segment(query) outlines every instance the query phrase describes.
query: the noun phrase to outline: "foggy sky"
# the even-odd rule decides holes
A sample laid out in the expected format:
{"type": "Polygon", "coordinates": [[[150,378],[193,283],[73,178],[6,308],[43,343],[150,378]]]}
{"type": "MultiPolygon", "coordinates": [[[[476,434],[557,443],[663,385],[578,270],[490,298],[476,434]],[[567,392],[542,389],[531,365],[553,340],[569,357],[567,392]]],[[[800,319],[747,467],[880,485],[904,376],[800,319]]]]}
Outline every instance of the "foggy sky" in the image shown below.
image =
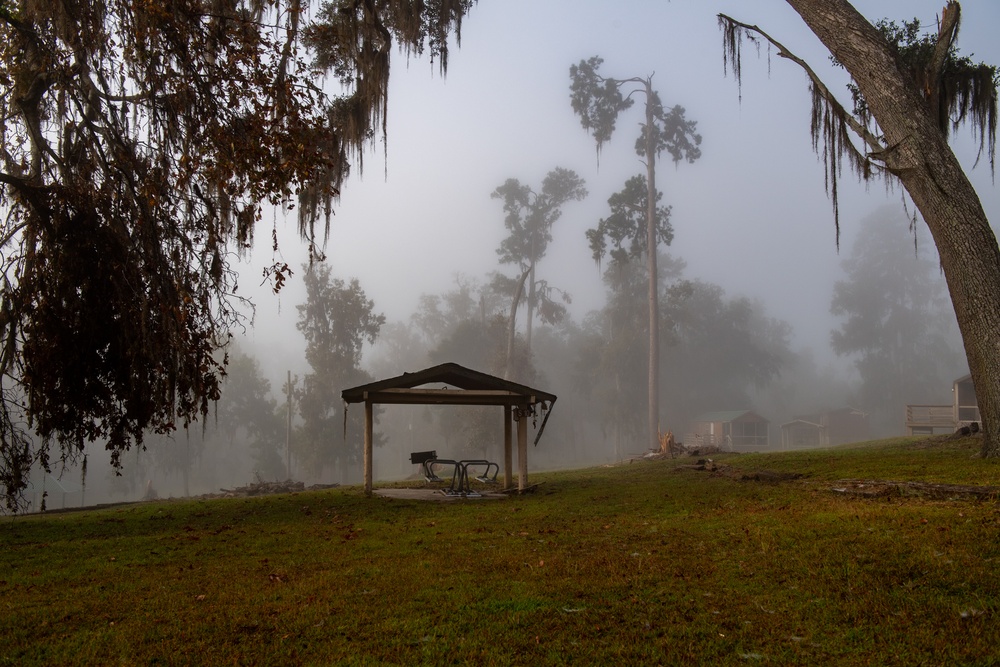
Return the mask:
{"type": "MultiPolygon", "coordinates": [[[[600,74],[617,78],[653,76],[664,105],[683,105],[703,138],[701,160],[674,168],[666,154],[657,171],[657,186],[673,209],[674,243],[666,250],[688,262],[687,277],[717,283],[730,295],[764,299],[769,315],[787,321],[794,327],[793,348],[811,348],[820,358],[830,358],[829,331],[837,324],[829,315],[830,296],[860,221],[887,201],[900,202],[901,191],[860,184],[846,171],[840,186],[841,235],[838,255],[831,204],[824,191],[823,166],[810,148],[808,83],[802,70],[762,48],[760,58],[744,48],[742,103],[735,80],[723,73],[721,37],[715,17],[720,12],[759,26],[811,64],[847,105],[844,73],[829,66],[828,54],[798,16],[781,0],[749,3],[732,0],[626,0],[480,0],[463,23],[461,48],[453,48],[446,78],[427,57],[409,59],[394,52],[389,97],[387,162],[380,142],[365,155],[363,177],[356,165],[335,214],[326,252],[336,278],[357,277],[376,309],[391,320],[408,320],[422,294],[450,291],[457,273],[479,280],[498,268],[496,249],[505,233],[501,203],[489,194],[510,177],[537,188],[547,172],[558,166],[574,170],[586,180],[589,198],[567,204],[537,275],[571,293],[574,320],[603,305],[604,289],[583,233],[608,214],[607,197],[644,169],[634,152],[642,101],[620,117],[616,132],[598,159],[592,138],[581,127],[569,104],[569,66],[597,54],[605,60],[600,74]]],[[[295,306],[305,300],[300,267],[306,257],[305,244],[296,239],[294,215],[263,222],[254,254],[242,266],[240,291],[257,304],[256,325],[248,335],[276,390],[286,371],[306,372],[295,306]],[[276,260],[287,261],[297,273],[278,298],[260,285],[262,269],[276,260]],[[269,223],[274,223],[282,240],[281,255],[271,256],[269,223]]],[[[1000,64],[995,28],[1000,24],[1000,4],[992,0],[965,0],[959,43],[962,55],[1000,64]]],[[[869,20],[918,18],[931,28],[944,0],[866,0],[853,3],[869,20]]],[[[1000,201],[985,162],[972,170],[976,155],[969,131],[962,129],[952,143],[995,225],[1000,218],[1000,201]]]]}

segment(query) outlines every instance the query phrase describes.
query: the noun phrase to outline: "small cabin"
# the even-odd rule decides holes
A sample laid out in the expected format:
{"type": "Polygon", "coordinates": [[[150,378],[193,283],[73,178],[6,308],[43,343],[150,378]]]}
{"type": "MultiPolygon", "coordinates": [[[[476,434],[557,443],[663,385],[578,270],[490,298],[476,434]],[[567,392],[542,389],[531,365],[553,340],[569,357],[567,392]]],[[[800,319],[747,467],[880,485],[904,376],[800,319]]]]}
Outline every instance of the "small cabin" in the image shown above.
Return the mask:
{"type": "Polygon", "coordinates": [[[868,414],[855,408],[846,407],[813,415],[797,416],[794,420],[781,425],[782,448],[790,449],[831,446],[866,440],[870,437],[868,414]]]}
{"type": "Polygon", "coordinates": [[[769,421],[752,410],[736,410],[705,413],[696,418],[691,428],[691,432],[685,444],[689,446],[706,445],[713,445],[727,451],[760,451],[769,448],[769,421]]]}

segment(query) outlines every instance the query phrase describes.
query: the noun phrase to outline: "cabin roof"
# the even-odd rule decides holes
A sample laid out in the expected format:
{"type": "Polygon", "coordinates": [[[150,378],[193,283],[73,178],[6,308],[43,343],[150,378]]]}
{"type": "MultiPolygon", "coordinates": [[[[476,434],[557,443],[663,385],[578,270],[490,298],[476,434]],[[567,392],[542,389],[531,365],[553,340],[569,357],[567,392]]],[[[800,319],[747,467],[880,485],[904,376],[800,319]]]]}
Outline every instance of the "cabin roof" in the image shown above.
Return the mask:
{"type": "Polygon", "coordinates": [[[729,411],[717,411],[704,413],[698,416],[695,420],[697,422],[731,422],[748,415],[752,416],[761,421],[768,421],[751,410],[731,410],[729,411]]]}

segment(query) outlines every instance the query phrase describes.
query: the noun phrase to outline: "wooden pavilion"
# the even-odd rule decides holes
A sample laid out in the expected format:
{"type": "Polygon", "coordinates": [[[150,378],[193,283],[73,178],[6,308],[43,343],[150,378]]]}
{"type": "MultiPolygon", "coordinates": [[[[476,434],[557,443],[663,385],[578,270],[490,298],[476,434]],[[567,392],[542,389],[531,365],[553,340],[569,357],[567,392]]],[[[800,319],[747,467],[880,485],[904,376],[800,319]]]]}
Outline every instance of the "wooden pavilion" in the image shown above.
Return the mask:
{"type": "Polygon", "coordinates": [[[509,489],[513,486],[512,425],[517,423],[518,463],[519,472],[518,489],[523,492],[527,485],[527,437],[528,417],[536,413],[539,408],[546,413],[534,441],[537,444],[556,398],[553,394],[470,369],[453,363],[445,363],[423,370],[342,390],[342,397],[346,405],[352,403],[365,403],[364,450],[364,490],[366,495],[372,494],[373,420],[373,405],[378,404],[404,404],[502,406],[504,423],[504,487],[509,489]]]}

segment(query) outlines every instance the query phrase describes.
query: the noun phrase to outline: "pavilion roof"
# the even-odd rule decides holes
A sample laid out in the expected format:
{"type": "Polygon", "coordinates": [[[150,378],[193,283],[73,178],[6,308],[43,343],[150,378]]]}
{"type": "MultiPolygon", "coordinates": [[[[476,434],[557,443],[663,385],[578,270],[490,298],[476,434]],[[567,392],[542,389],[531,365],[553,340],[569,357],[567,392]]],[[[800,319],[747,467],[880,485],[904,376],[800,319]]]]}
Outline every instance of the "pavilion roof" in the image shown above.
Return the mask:
{"type": "Polygon", "coordinates": [[[375,403],[420,404],[500,405],[533,405],[539,403],[553,403],[557,398],[554,394],[464,367],[454,363],[445,363],[419,371],[408,373],[342,390],[342,398],[347,403],[355,403],[369,400],[375,403]]]}

